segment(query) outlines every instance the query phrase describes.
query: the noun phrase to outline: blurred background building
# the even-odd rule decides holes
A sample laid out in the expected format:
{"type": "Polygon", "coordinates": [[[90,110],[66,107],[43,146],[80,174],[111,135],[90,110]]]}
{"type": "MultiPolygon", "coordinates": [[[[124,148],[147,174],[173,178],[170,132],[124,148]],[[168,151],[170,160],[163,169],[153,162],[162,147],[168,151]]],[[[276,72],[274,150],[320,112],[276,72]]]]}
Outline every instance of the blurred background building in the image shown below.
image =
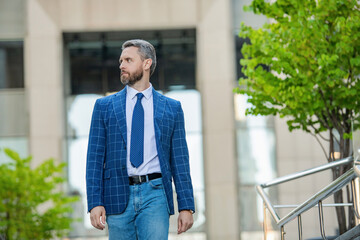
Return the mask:
{"type": "MultiPolygon", "coordinates": [[[[313,137],[299,131],[289,133],[285,120],[277,117],[245,116],[246,97],[233,94],[238,78],[242,76],[240,64],[242,40],[237,37],[241,21],[258,28],[268,20],[262,17],[243,12],[242,6],[250,4],[249,0],[21,0],[0,0],[0,147],[9,147],[19,152],[21,156],[34,155],[35,164],[51,157],[68,163],[68,180],[67,192],[81,195],[82,200],[75,208],[74,216],[84,220],[76,224],[70,237],[79,239],[102,238],[107,233],[92,229],[86,211],[85,180],[85,168],[88,132],[94,103],[97,98],[121,90],[118,60],[123,42],[129,39],[140,38],[150,41],[157,49],[158,66],[151,80],[154,87],[165,94],[182,102],[185,114],[187,136],[191,158],[191,166],[197,209],[194,226],[189,233],[176,237],[176,217],[171,217],[171,239],[227,239],[257,240],[263,238],[262,228],[263,216],[262,202],[255,192],[255,185],[271,179],[326,163],[326,159],[319,145],[313,137]]],[[[279,204],[299,204],[331,181],[331,172],[327,172],[270,190],[269,195],[279,204]]],[[[319,235],[317,208],[303,215],[303,239],[316,239],[319,235]]],[[[325,214],[327,235],[336,235],[335,209],[326,209],[325,214]]],[[[297,239],[297,222],[285,226],[288,239],[297,239]]],[[[279,239],[278,229],[273,227],[273,231],[269,231],[269,239],[279,239]]],[[[280,210],[280,216],[285,214],[289,209],[280,210]]],[[[0,162],[7,160],[0,154],[0,162]]]]}

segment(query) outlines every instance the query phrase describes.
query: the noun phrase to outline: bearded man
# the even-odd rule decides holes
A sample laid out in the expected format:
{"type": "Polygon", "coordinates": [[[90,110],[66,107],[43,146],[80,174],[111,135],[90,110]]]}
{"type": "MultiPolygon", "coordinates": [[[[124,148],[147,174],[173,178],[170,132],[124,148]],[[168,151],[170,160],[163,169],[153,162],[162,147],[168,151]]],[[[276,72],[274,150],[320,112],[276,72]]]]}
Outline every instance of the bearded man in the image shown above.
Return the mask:
{"type": "Polygon", "coordinates": [[[172,183],[174,181],[177,197],[179,215],[178,220],[178,234],[185,232],[192,227],[193,221],[192,215],[195,211],[192,184],[190,174],[188,149],[185,136],[184,117],[180,102],[166,97],[154,90],[150,82],[150,77],[156,68],[156,55],[154,47],[147,41],[137,39],[126,41],[122,46],[122,53],[119,60],[121,73],[121,81],[126,87],[120,92],[97,100],[94,107],[90,130],[87,156],[86,177],[88,208],[92,225],[97,229],[104,230],[106,221],[108,225],[110,240],[157,240],[168,239],[169,223],[169,217],[174,214],[172,183]]]}

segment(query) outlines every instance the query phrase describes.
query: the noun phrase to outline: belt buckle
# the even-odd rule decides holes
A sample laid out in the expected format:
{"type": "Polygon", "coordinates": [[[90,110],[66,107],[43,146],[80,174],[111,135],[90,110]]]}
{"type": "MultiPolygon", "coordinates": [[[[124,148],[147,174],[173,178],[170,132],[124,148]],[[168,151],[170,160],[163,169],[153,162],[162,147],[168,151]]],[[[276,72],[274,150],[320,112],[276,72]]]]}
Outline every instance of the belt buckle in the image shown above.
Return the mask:
{"type": "Polygon", "coordinates": [[[138,178],[139,183],[142,183],[142,179],[140,175],[137,176],[138,178]]]}

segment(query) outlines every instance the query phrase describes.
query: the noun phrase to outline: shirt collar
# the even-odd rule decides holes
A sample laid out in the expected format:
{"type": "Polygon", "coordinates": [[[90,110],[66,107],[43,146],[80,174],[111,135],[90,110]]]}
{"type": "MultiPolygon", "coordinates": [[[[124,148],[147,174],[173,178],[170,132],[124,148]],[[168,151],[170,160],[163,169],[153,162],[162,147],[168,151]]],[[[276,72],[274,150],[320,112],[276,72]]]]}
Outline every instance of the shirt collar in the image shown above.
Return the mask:
{"type": "MultiPolygon", "coordinates": [[[[130,88],[127,84],[126,89],[127,87],[127,95],[128,95],[130,99],[134,99],[135,98],[137,93],[138,93],[140,92],[135,89],[131,87],[130,88]]],[[[148,88],[141,92],[144,96],[147,100],[148,99],[152,96],[152,86],[151,82],[149,87],[150,88],[148,88]]]]}

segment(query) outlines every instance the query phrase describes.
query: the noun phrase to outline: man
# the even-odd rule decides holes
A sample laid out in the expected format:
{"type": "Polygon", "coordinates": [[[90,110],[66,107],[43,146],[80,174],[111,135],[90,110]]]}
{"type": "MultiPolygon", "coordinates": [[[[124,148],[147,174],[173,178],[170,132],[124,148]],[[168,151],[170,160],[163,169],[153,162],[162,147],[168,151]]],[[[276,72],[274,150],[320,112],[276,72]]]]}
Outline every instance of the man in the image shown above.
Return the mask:
{"type": "Polygon", "coordinates": [[[123,44],[120,58],[121,82],[127,86],[120,92],[97,100],[94,107],[89,139],[86,173],[88,208],[92,224],[95,228],[103,230],[107,221],[109,232],[109,239],[124,240],[138,239],[143,240],[147,239],[154,240],[168,239],[169,221],[169,216],[174,214],[172,179],[174,179],[177,196],[179,214],[178,221],[178,235],[190,229],[193,223],[194,204],[193,191],[190,174],[188,149],[185,137],[184,118],[180,102],[166,97],[155,91],[150,82],[150,77],[156,68],[156,56],[154,47],[149,43],[143,40],[129,40],[123,44]]]}

